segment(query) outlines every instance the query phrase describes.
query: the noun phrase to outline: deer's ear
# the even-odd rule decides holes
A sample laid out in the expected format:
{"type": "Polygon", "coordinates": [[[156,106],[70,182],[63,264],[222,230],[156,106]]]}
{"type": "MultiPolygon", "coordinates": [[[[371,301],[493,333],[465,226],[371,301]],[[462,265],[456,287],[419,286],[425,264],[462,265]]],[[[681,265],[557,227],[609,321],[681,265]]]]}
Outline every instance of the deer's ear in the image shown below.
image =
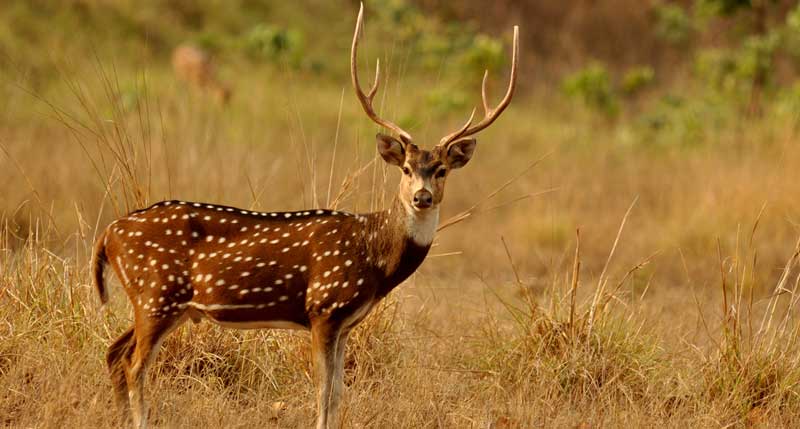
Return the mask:
{"type": "Polygon", "coordinates": [[[402,143],[393,137],[379,133],[376,135],[377,143],[377,150],[381,156],[387,163],[401,167],[404,163],[406,154],[402,143]]]}
{"type": "Polygon", "coordinates": [[[462,167],[468,163],[474,153],[476,146],[476,139],[472,138],[465,138],[454,141],[449,147],[446,156],[446,160],[449,167],[454,169],[462,167]]]}

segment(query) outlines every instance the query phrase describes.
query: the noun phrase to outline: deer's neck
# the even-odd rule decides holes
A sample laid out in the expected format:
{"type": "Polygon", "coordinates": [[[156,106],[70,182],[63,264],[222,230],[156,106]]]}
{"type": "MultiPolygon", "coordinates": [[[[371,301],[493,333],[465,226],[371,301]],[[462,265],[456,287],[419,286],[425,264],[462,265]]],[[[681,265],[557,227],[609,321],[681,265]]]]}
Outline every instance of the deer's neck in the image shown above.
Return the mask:
{"type": "Polygon", "coordinates": [[[417,246],[428,247],[432,244],[439,221],[439,208],[419,212],[413,209],[408,202],[403,201],[399,198],[395,198],[394,206],[393,210],[397,210],[398,229],[402,230],[408,239],[412,240],[417,246]]]}
{"type": "Polygon", "coordinates": [[[412,274],[424,260],[433,241],[438,223],[439,214],[437,209],[419,213],[396,197],[390,209],[375,213],[372,218],[370,228],[375,235],[369,247],[370,259],[374,261],[385,277],[385,286],[379,295],[384,295],[412,274]]]}

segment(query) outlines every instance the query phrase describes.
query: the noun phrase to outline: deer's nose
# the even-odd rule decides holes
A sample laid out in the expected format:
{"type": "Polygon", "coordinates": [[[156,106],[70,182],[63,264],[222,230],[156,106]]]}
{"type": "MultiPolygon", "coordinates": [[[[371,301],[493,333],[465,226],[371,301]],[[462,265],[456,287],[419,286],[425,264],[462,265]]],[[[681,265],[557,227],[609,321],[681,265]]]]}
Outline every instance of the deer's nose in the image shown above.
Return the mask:
{"type": "Polygon", "coordinates": [[[414,207],[419,209],[423,209],[428,208],[432,206],[433,198],[431,192],[425,189],[421,189],[414,194],[413,203],[414,207]]]}

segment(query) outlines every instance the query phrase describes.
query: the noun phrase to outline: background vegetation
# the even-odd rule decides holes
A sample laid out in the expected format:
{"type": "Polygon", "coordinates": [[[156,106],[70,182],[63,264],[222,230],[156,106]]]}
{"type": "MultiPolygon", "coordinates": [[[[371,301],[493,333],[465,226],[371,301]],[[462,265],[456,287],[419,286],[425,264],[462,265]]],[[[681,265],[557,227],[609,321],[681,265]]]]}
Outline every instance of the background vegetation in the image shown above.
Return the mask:
{"type": "MultiPolygon", "coordinates": [[[[441,231],[430,259],[358,330],[348,354],[344,427],[436,427],[797,426],[800,413],[800,377],[797,312],[800,138],[800,6],[789,0],[602,1],[518,2],[368,0],[361,60],[365,77],[378,56],[386,72],[379,99],[382,112],[408,129],[427,147],[460,124],[479,101],[482,70],[489,69],[493,98],[506,85],[512,24],[521,25],[521,72],[515,101],[496,125],[481,134],[475,160],[449,179],[444,218],[472,209],[465,220],[441,231]]],[[[349,84],[349,49],[357,2],[277,2],[198,0],[139,1],[31,0],[6,2],[0,10],[0,427],[107,427],[116,419],[102,357],[108,344],[130,324],[129,308],[118,287],[112,287],[112,305],[100,312],[87,267],[93,237],[115,217],[166,197],[216,202],[263,210],[289,210],[322,205],[363,212],[384,206],[399,175],[375,160],[374,126],[359,109],[349,84]],[[222,106],[212,97],[175,79],[169,61],[172,48],[189,41],[213,53],[220,77],[234,90],[230,104],[222,106]]],[[[150,386],[151,420],[157,427],[308,427],[314,418],[306,333],[228,331],[203,323],[184,327],[166,342],[150,386]]]]}

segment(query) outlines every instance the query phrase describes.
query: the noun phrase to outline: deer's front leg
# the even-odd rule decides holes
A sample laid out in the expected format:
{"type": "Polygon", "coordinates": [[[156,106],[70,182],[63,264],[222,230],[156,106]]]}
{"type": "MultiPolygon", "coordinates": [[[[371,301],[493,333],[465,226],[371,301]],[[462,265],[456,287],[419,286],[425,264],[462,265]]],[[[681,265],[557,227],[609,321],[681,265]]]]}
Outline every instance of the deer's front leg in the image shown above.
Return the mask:
{"type": "Polygon", "coordinates": [[[347,335],[339,326],[335,326],[328,320],[322,320],[316,323],[312,323],[312,358],[317,388],[318,414],[317,429],[327,429],[335,427],[338,414],[338,409],[343,388],[343,369],[347,335]]]}

